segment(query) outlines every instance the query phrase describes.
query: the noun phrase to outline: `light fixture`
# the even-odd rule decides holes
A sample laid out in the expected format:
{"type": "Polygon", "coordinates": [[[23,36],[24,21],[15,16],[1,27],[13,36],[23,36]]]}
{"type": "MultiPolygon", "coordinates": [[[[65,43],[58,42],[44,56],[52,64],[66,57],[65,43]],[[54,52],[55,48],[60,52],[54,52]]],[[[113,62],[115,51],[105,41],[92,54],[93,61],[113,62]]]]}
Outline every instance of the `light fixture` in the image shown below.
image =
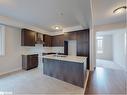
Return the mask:
{"type": "Polygon", "coordinates": [[[121,6],[123,7],[120,7],[114,10],[113,13],[118,14],[124,13],[126,11],[127,7],[125,6],[121,6]]]}
{"type": "Polygon", "coordinates": [[[58,30],[61,28],[57,26],[56,25],[55,29],[58,30]]]}
{"type": "Polygon", "coordinates": [[[55,25],[51,27],[53,28],[51,29],[58,30],[59,30],[59,31],[63,29],[63,27],[59,25],[55,25]]]}

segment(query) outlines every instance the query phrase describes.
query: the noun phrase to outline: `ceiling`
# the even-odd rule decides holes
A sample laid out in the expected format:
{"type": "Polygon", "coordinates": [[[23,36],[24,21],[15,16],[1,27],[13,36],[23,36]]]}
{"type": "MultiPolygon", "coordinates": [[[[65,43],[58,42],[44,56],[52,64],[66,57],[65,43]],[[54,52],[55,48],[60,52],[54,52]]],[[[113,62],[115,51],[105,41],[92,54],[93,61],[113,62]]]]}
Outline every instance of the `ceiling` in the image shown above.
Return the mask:
{"type": "Polygon", "coordinates": [[[80,25],[88,28],[89,26],[90,21],[91,17],[90,0],[0,0],[0,15],[8,16],[24,22],[30,24],[31,24],[40,28],[44,29],[48,31],[55,31],[50,28],[54,25],[60,25],[64,27],[64,28],[69,27],[77,26],[80,25]]]}
{"type": "Polygon", "coordinates": [[[122,5],[125,5],[126,1],[127,0],[0,0],[0,15],[8,17],[7,16],[12,18],[37,27],[48,31],[54,31],[51,27],[54,25],[59,25],[63,26],[63,28],[78,26],[81,26],[85,28],[89,28],[91,26],[89,26],[92,20],[93,24],[95,25],[99,25],[111,23],[121,22],[125,22],[125,14],[121,15],[114,15],[113,12],[116,8],[122,5]],[[93,21],[92,18],[91,14],[93,14],[93,21]],[[93,7],[91,12],[91,5],[93,7]],[[92,1],[92,4],[89,2],[92,1]]]}
{"type": "Polygon", "coordinates": [[[92,0],[93,4],[92,2],[93,6],[93,21],[94,25],[99,25],[111,23],[115,23],[120,22],[125,23],[126,19],[126,14],[122,14],[121,16],[121,14],[119,15],[113,14],[113,11],[117,8],[122,6],[126,4],[126,0],[92,0]]]}

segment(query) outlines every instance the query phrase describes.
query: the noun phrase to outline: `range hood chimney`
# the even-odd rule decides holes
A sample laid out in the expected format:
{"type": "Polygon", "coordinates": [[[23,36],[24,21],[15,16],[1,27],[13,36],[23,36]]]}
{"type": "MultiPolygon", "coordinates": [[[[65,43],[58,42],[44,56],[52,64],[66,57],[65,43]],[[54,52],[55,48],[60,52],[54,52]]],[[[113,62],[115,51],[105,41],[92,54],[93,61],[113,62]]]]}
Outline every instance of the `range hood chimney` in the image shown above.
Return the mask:
{"type": "Polygon", "coordinates": [[[40,44],[44,45],[45,44],[43,40],[43,34],[39,33],[36,33],[36,44],[40,44]]]}

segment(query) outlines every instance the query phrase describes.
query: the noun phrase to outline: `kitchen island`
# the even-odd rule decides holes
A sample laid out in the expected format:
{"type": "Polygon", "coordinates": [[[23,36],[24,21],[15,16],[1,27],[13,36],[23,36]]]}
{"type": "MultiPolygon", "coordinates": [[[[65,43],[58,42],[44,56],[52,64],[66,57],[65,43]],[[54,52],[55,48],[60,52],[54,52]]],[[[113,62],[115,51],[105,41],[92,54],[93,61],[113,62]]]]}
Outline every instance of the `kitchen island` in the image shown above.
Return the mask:
{"type": "Polygon", "coordinates": [[[72,56],[58,55],[60,56],[52,55],[45,55],[47,56],[43,56],[43,72],[44,74],[58,79],[72,84],[77,86],[84,87],[84,82],[86,77],[86,73],[87,57],[72,56]]]}

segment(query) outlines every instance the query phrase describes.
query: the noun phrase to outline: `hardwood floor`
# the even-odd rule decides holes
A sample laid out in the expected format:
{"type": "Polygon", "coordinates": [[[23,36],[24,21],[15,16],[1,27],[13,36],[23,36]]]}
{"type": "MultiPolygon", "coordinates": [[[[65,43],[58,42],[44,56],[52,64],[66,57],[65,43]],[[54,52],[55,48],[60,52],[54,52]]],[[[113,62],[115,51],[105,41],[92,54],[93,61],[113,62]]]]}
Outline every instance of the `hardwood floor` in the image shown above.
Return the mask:
{"type": "Polygon", "coordinates": [[[101,67],[106,69],[107,67],[107,69],[118,70],[122,70],[126,69],[122,67],[118,64],[117,64],[114,62],[110,60],[97,59],[96,61],[96,65],[97,67],[101,67]]]}
{"type": "Polygon", "coordinates": [[[118,70],[107,69],[101,68],[95,68],[97,69],[94,72],[90,72],[90,74],[87,86],[85,95],[108,95],[106,94],[111,95],[127,95],[127,72],[125,72],[118,70]]]}

